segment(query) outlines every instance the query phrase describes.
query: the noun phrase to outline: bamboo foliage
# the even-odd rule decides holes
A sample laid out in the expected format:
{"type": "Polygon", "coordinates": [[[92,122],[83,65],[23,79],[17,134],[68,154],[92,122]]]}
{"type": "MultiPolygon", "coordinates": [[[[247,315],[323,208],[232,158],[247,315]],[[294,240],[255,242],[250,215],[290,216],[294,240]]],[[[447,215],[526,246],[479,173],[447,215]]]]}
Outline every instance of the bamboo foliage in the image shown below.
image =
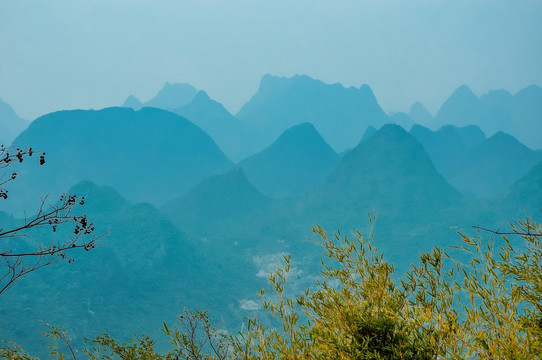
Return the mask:
{"type": "MultiPolygon", "coordinates": [[[[94,359],[277,359],[539,359],[542,352],[542,250],[540,242],[542,226],[528,219],[512,225],[512,233],[493,232],[493,236],[488,242],[459,233],[463,244],[455,249],[463,252],[463,262],[437,247],[420,255],[420,261],[400,277],[377,249],[371,236],[366,238],[359,231],[345,237],[339,232],[330,238],[320,226],[312,229],[322,240],[324,250],[320,280],[297,297],[288,295],[287,288],[292,261],[291,256],[284,256],[283,265],[268,276],[271,291],[260,290],[263,307],[272,320],[268,321],[255,317],[247,320],[247,329],[236,334],[225,333],[212,324],[206,312],[185,310],[177,326],[170,328],[164,322],[164,331],[174,349],[161,355],[154,350],[154,341],[146,336],[138,337],[125,344],[112,339],[106,334],[88,341],[93,345],[83,353],[94,359]]],[[[60,340],[69,351],[66,356],[56,345],[50,353],[60,359],[68,358],[77,359],[66,333],[51,326],[48,337],[60,340]]],[[[0,354],[10,359],[31,359],[25,351],[13,344],[0,347],[0,354]]]]}

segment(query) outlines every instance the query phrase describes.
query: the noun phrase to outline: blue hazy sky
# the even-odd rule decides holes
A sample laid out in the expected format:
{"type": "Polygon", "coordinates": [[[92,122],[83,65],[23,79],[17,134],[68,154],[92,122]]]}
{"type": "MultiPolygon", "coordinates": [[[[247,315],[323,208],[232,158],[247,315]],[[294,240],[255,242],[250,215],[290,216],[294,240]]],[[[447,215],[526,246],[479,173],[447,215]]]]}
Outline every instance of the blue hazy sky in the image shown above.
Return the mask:
{"type": "Polygon", "coordinates": [[[286,76],[305,74],[329,83],[339,82],[347,86],[370,85],[385,111],[405,111],[415,101],[420,100],[434,113],[455,88],[466,83],[479,95],[491,89],[505,88],[513,92],[531,84],[542,84],[542,1],[524,0],[237,0],[149,1],[127,0],[0,0],[0,98],[12,105],[20,116],[29,119],[59,109],[82,108],[99,108],[121,104],[130,93],[144,101],[155,95],[165,82],[186,82],[204,90],[234,113],[253,95],[263,74],[286,76]]]}

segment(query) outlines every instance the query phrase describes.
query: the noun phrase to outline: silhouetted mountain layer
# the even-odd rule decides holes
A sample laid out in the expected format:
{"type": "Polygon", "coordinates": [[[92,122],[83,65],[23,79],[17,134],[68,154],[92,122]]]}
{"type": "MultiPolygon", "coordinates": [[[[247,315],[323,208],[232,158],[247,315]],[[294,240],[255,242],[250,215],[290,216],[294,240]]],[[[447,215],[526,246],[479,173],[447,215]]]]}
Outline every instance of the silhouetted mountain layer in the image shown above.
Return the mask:
{"type": "Polygon", "coordinates": [[[135,110],[140,110],[143,106],[143,105],[139,99],[132,95],[129,95],[128,97],[122,105],[122,107],[129,107],[135,110]]]}
{"type": "Polygon", "coordinates": [[[242,137],[243,133],[241,125],[238,120],[223,107],[223,105],[213,100],[203,91],[199,91],[195,97],[189,104],[173,109],[172,111],[185,117],[201,128],[213,138],[221,149],[228,157],[234,161],[238,161],[242,159],[242,145],[244,140],[242,137]]]}
{"type": "MultiPolygon", "coordinates": [[[[130,204],[110,187],[99,187],[89,182],[83,182],[69,191],[85,197],[86,203],[81,209],[96,226],[96,233],[111,232],[99,241],[102,245],[89,252],[75,251],[71,254],[75,260],[72,264],[62,262],[26,276],[0,298],[0,311],[2,318],[0,338],[16,340],[27,349],[43,355],[46,339],[40,336],[44,323],[59,325],[68,331],[76,346],[81,344],[83,337],[92,337],[106,332],[124,341],[134,333],[151,335],[155,339],[166,339],[161,336],[162,321],[173,324],[184,307],[209,309],[211,316],[227,322],[226,326],[231,326],[249,313],[240,308],[240,299],[253,296],[254,288],[247,289],[245,284],[249,284],[245,276],[253,278],[257,270],[249,261],[217,265],[217,258],[201,251],[198,242],[175,227],[166,217],[150,204],[130,204]]],[[[48,227],[34,235],[49,238],[52,233],[48,227]]],[[[56,234],[61,239],[69,234],[60,226],[56,234]]]]}
{"type": "Polygon", "coordinates": [[[430,126],[431,123],[433,119],[433,117],[429,111],[419,102],[417,102],[412,105],[410,111],[406,114],[416,123],[425,126],[430,126]]]}
{"type": "Polygon", "coordinates": [[[542,211],[542,161],[537,163],[534,167],[523,176],[515,182],[496,199],[500,206],[494,206],[494,208],[499,210],[501,214],[501,218],[509,214],[514,212],[518,214],[524,213],[526,215],[532,216],[535,218],[539,218],[542,211]]]}
{"type": "Polygon", "coordinates": [[[403,112],[398,112],[391,115],[390,119],[390,123],[396,124],[402,127],[407,131],[409,131],[414,124],[414,122],[409,116],[409,115],[403,112]]]}
{"type": "Polygon", "coordinates": [[[193,100],[196,95],[197,91],[194,87],[188,84],[175,83],[173,84],[166,82],[164,86],[157,94],[154,98],[144,103],[143,106],[150,107],[154,107],[168,110],[189,104],[193,100]]]}
{"type": "Polygon", "coordinates": [[[358,145],[364,142],[372,136],[377,132],[377,129],[375,127],[371,126],[369,126],[365,131],[358,145]]]}
{"type": "Polygon", "coordinates": [[[424,147],[439,172],[446,178],[452,175],[464,160],[468,150],[486,139],[485,134],[477,126],[471,125],[463,127],[458,127],[451,125],[442,126],[438,131],[433,131],[420,125],[414,125],[410,132],[424,147]]]}
{"type": "Polygon", "coordinates": [[[188,104],[193,100],[196,95],[197,91],[194,87],[189,84],[177,83],[172,84],[168,82],[166,82],[162,89],[160,89],[156,96],[150,100],[144,103],[132,95],[129,95],[121,107],[129,107],[138,110],[144,107],[153,107],[168,110],[174,109],[188,104]]]}
{"type": "Polygon", "coordinates": [[[318,133],[312,124],[305,123],[293,127],[284,132],[273,144],[266,149],[240,162],[239,165],[243,170],[250,181],[254,185],[265,194],[274,197],[298,196],[308,193],[322,181],[330,172],[338,161],[338,156],[318,133]]]}
{"type": "Polygon", "coordinates": [[[364,234],[371,233],[375,234],[379,248],[385,251],[400,269],[404,270],[408,263],[416,259],[420,251],[426,251],[437,241],[444,241],[454,236],[449,227],[463,225],[463,209],[469,209],[468,214],[475,210],[437,171],[423,147],[417,140],[398,125],[389,124],[384,126],[374,134],[344,156],[340,162],[322,184],[304,200],[300,206],[302,217],[312,224],[317,223],[330,230],[341,229],[345,235],[357,228],[364,234]],[[374,228],[368,227],[368,212],[377,218],[374,228]]]}
{"type": "MultiPolygon", "coordinates": [[[[0,299],[0,338],[13,339],[32,351],[42,329],[36,319],[68,329],[75,342],[105,331],[124,340],[134,331],[158,336],[163,321],[171,323],[184,306],[211,309],[211,318],[223,321],[226,328],[236,330],[259,304],[255,292],[263,286],[268,272],[275,269],[284,253],[294,253],[289,285],[294,293],[315,281],[322,251],[310,228],[318,223],[331,234],[341,228],[341,238],[357,228],[366,236],[374,234],[376,244],[400,273],[433,245],[446,246],[461,243],[456,227],[468,235],[472,225],[496,227],[528,212],[540,218],[542,175],[541,153],[532,151],[507,134],[497,133],[488,140],[478,126],[445,126],[435,132],[415,125],[409,134],[398,125],[382,125],[387,116],[371,122],[382,113],[368,87],[346,89],[339,85],[327,85],[303,76],[288,79],[266,76],[254,98],[243,108],[245,124],[262,125],[262,133],[255,133],[250,146],[265,146],[263,139],[277,140],[263,151],[244,160],[236,169],[204,131],[183,117],[151,107],[136,112],[122,107],[93,111],[65,111],[42,116],[18,137],[22,144],[47,153],[45,166],[40,167],[36,158],[27,158],[20,168],[20,176],[12,184],[4,212],[0,212],[0,226],[9,227],[21,220],[11,215],[18,207],[28,209],[28,198],[51,192],[51,202],[55,194],[86,178],[116,187],[119,191],[85,181],[70,190],[88,199],[82,210],[97,226],[97,233],[111,229],[102,246],[88,253],[77,253],[75,263],[58,265],[27,276],[0,299]],[[337,143],[354,148],[339,159],[318,133],[318,123],[338,128],[337,143]],[[465,198],[444,179],[454,177],[459,190],[471,194],[502,192],[489,199],[465,198]],[[253,183],[275,195],[301,194],[312,188],[310,194],[277,200],[262,193],[253,183]],[[125,198],[166,203],[159,210],[147,203],[132,204],[125,198]],[[367,220],[367,211],[377,218],[370,224],[367,220]]],[[[225,145],[235,136],[222,134],[236,119],[202,91],[177,110],[214,133],[225,145]]],[[[453,103],[470,105],[475,115],[480,108],[514,108],[516,99],[524,100],[525,118],[535,112],[536,87],[514,95],[501,91],[477,98],[466,88],[461,89],[446,111],[458,116],[453,103]]],[[[34,234],[49,240],[50,228],[34,234]]],[[[407,115],[418,112],[428,118],[419,105],[407,115]]],[[[67,236],[69,232],[59,231],[56,236],[67,236]]]]}
{"type": "Polygon", "coordinates": [[[481,130],[476,126],[455,127],[451,125],[445,126],[434,132],[416,124],[410,131],[424,146],[439,172],[454,186],[463,193],[472,197],[488,197],[496,195],[504,190],[523,175],[542,158],[542,154],[531,150],[509,135],[499,132],[487,139],[481,130]]]}
{"type": "Polygon", "coordinates": [[[22,119],[18,116],[10,105],[0,99],[0,143],[7,147],[11,145],[12,142],[18,134],[28,127],[30,122],[22,119]]]}
{"type": "Polygon", "coordinates": [[[390,220],[406,221],[412,214],[416,217],[431,215],[436,209],[452,205],[460,196],[436,170],[421,144],[399,126],[390,124],[384,126],[372,136],[345,155],[323,184],[310,195],[307,210],[314,209],[326,219],[333,219],[340,224],[352,224],[360,221],[359,215],[372,211],[390,220]]]}
{"type": "Polygon", "coordinates": [[[329,85],[306,76],[295,76],[291,78],[281,78],[268,75],[262,78],[258,92],[241,109],[236,115],[252,132],[252,136],[249,140],[247,154],[252,154],[263,149],[273,142],[284,131],[292,126],[307,122],[312,123],[325,140],[338,152],[342,151],[357,144],[367,126],[380,126],[388,121],[388,117],[379,106],[373,93],[367,85],[363,85],[360,89],[354,87],[346,88],[339,84],[329,85]]]}
{"type": "Polygon", "coordinates": [[[451,168],[447,177],[452,184],[463,193],[476,196],[487,197],[495,195],[504,190],[517,180],[534,166],[538,161],[542,160],[542,154],[531,150],[510,135],[498,132],[486,140],[478,144],[467,151],[462,160],[455,167],[451,168]]]}
{"type": "Polygon", "coordinates": [[[209,136],[196,126],[184,118],[167,111],[153,108],[144,108],[137,112],[128,108],[110,108],[97,111],[63,111],[49,114],[35,120],[28,129],[15,140],[21,146],[32,146],[35,150],[46,151],[46,164],[41,167],[31,161],[26,161],[17,169],[21,175],[17,180],[9,184],[10,197],[7,204],[11,210],[27,209],[37,198],[48,193],[55,195],[82,180],[88,180],[115,187],[126,197],[132,201],[148,201],[161,204],[185,192],[204,178],[228,170],[232,165],[209,136]]]}
{"type": "Polygon", "coordinates": [[[252,226],[253,219],[264,220],[271,200],[256,189],[248,180],[240,168],[236,168],[225,174],[211,177],[204,180],[185,194],[167,203],[161,208],[172,220],[176,225],[202,237],[213,235],[225,238],[232,238],[246,236],[244,230],[246,222],[252,226]]]}
{"type": "Polygon", "coordinates": [[[464,84],[456,90],[444,103],[434,118],[432,129],[448,124],[453,124],[457,126],[476,125],[489,135],[501,131],[512,135],[532,149],[542,149],[542,139],[539,135],[542,131],[542,88],[532,85],[513,95],[504,90],[492,91],[479,98],[464,84]]]}

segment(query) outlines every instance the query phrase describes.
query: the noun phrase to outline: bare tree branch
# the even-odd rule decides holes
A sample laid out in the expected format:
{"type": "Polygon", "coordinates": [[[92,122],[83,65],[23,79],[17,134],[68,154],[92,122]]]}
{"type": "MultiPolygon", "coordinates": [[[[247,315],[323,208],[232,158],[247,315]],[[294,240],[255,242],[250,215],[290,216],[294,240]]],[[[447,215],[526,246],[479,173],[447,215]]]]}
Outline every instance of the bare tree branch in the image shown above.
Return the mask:
{"type": "Polygon", "coordinates": [[[484,227],[476,226],[472,226],[479,231],[483,231],[498,235],[512,235],[525,236],[542,237],[542,228],[531,221],[529,217],[524,221],[520,221],[516,223],[509,223],[513,231],[500,231],[500,229],[496,230],[489,229],[484,227]]]}
{"type": "MultiPolygon", "coordinates": [[[[24,218],[21,224],[8,228],[0,227],[0,264],[4,265],[4,273],[0,277],[0,295],[6,291],[21,277],[36,270],[56,263],[65,259],[69,263],[74,261],[66,252],[77,249],[92,250],[98,245],[97,241],[107,234],[94,235],[95,229],[93,223],[88,221],[86,215],[74,214],[77,207],[84,205],[85,201],[84,197],[80,198],[72,194],[62,194],[58,202],[48,203],[48,195],[41,199],[41,203],[36,214],[30,218],[24,218]],[[50,240],[48,245],[44,245],[42,239],[43,235],[37,235],[29,231],[43,227],[50,227],[53,233],[57,232],[59,226],[65,229],[70,223],[74,226],[70,234],[60,241],[50,240]],[[16,247],[9,241],[18,238],[25,238],[25,240],[17,243],[21,248],[16,247]],[[38,237],[33,247],[26,238],[38,237]]],[[[23,162],[26,157],[30,157],[35,153],[32,148],[22,149],[15,147],[8,147],[0,146],[0,169],[5,169],[23,162]]],[[[6,172],[0,176],[0,199],[7,199],[9,192],[1,187],[7,183],[16,179],[18,175],[15,171],[8,177],[6,172]]],[[[39,162],[42,166],[45,162],[45,153],[40,153],[39,162]]]]}
{"type": "Polygon", "coordinates": [[[479,231],[483,231],[491,233],[498,235],[509,235],[530,236],[534,236],[538,237],[542,236],[542,233],[535,232],[535,233],[529,231],[525,232],[519,232],[513,231],[509,232],[505,232],[498,230],[494,230],[478,226],[474,226],[472,227],[476,229],[479,231]]]}

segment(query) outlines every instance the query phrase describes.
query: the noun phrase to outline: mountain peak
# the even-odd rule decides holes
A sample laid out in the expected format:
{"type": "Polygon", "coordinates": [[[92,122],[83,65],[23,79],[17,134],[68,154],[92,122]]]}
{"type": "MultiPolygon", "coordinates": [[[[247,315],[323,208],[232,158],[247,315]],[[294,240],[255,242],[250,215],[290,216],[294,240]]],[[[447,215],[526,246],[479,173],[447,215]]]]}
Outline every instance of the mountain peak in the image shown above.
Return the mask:
{"type": "Polygon", "coordinates": [[[313,152],[319,153],[325,149],[326,157],[332,154],[336,155],[333,149],[327,143],[316,129],[313,124],[306,122],[292,127],[283,132],[279,137],[268,149],[276,148],[280,148],[282,153],[287,149],[294,151],[313,152]]]}
{"type": "Polygon", "coordinates": [[[415,102],[411,107],[410,110],[407,115],[416,123],[423,125],[427,125],[432,121],[433,117],[431,113],[425,108],[423,104],[419,102],[415,102]]]}
{"type": "Polygon", "coordinates": [[[532,84],[522,89],[516,93],[515,97],[534,98],[538,100],[542,98],[542,88],[536,84],[532,84]]]}
{"type": "Polygon", "coordinates": [[[434,167],[420,142],[410,134],[402,127],[396,124],[386,124],[365,141],[361,143],[343,158],[343,163],[348,163],[354,159],[358,159],[353,161],[358,162],[360,155],[363,159],[364,165],[369,169],[374,166],[382,167],[374,162],[384,161],[394,164],[400,168],[404,167],[408,163],[413,163],[413,158],[416,158],[421,167],[428,167],[434,169],[434,167]]]}
{"type": "Polygon", "coordinates": [[[239,214],[249,214],[251,210],[259,206],[267,204],[270,199],[257,190],[249,181],[241,168],[236,167],[225,173],[218,175],[212,176],[203,180],[186,193],[164,205],[162,209],[168,214],[176,214],[171,216],[175,218],[180,214],[187,213],[180,219],[188,217],[209,216],[209,214],[214,214],[211,218],[219,218],[239,214]]]}
{"type": "Polygon", "coordinates": [[[370,99],[374,99],[375,102],[376,100],[376,98],[373,91],[369,85],[367,84],[362,84],[359,89],[360,89],[362,96],[370,98],[370,99]]]}
{"type": "Polygon", "coordinates": [[[439,127],[448,124],[454,124],[459,126],[479,123],[480,119],[484,117],[484,109],[480,100],[471,90],[467,85],[460,85],[443,104],[436,115],[433,126],[439,127]]]}
{"type": "Polygon", "coordinates": [[[414,122],[410,117],[409,115],[403,112],[399,112],[394,114],[390,117],[391,123],[392,123],[396,124],[402,127],[406,130],[410,130],[414,124],[414,122]]]}
{"type": "Polygon", "coordinates": [[[502,131],[498,131],[487,139],[487,145],[492,144],[497,147],[512,146],[523,149],[528,149],[528,147],[523,144],[513,136],[502,131]]]}
{"type": "Polygon", "coordinates": [[[535,92],[542,93],[542,87],[539,86],[535,84],[532,84],[520,90],[519,92],[523,91],[530,92],[535,92]]]}
{"type": "Polygon", "coordinates": [[[391,124],[386,124],[379,129],[375,134],[375,135],[384,136],[391,136],[395,137],[400,136],[409,136],[407,132],[404,128],[399,125],[389,123],[391,124]]]}
{"type": "Polygon", "coordinates": [[[372,136],[377,132],[377,130],[376,128],[372,126],[368,126],[365,131],[359,143],[360,144],[364,142],[372,136]]]}
{"type": "Polygon", "coordinates": [[[293,140],[297,141],[302,140],[308,136],[312,137],[317,136],[321,138],[320,134],[317,131],[313,124],[306,122],[301,124],[294,126],[288,129],[281,135],[277,141],[281,139],[284,140],[293,140]]]}
{"type": "Polygon", "coordinates": [[[426,112],[430,114],[429,112],[421,102],[417,101],[418,102],[413,103],[410,109],[410,112],[426,112]]]}
{"type": "Polygon", "coordinates": [[[56,194],[66,190],[70,186],[82,180],[91,180],[98,184],[113,186],[131,201],[142,201],[162,203],[187,190],[204,178],[230,168],[232,164],[220,150],[212,139],[201,129],[183,117],[162,109],[154,108],[144,108],[136,112],[132,108],[115,107],[96,111],[84,110],[60,111],[43,116],[35,120],[16,140],[20,146],[31,146],[41,149],[46,149],[49,156],[48,166],[38,170],[33,167],[15,184],[23,199],[31,205],[37,194],[47,193],[56,194]],[[168,173],[167,177],[155,176],[159,173],[168,173]]]}
{"type": "MultiPolygon", "coordinates": [[[[345,162],[349,158],[357,157],[359,153],[377,152],[384,152],[386,157],[398,158],[413,151],[417,153],[417,156],[426,157],[429,162],[429,159],[422,145],[402,127],[396,124],[386,124],[379,129],[366,140],[358,145],[343,158],[345,162]]],[[[372,166],[368,165],[369,169],[372,166]]]]}
{"type": "Polygon", "coordinates": [[[204,90],[201,90],[196,93],[196,94],[193,101],[199,100],[197,101],[204,100],[211,100],[211,99],[208,95],[204,90]]]}
{"type": "Polygon", "coordinates": [[[289,78],[280,78],[267,75],[262,78],[259,91],[237,112],[237,117],[253,134],[247,147],[249,153],[254,153],[263,149],[287,129],[295,125],[305,122],[309,122],[313,124],[335,151],[342,151],[356,145],[367,126],[380,126],[390,120],[380,107],[371,89],[366,84],[358,88],[353,87],[345,88],[341,83],[329,84],[311,78],[305,75],[299,75],[289,78]]]}
{"type": "Polygon", "coordinates": [[[302,123],[287,130],[272,144],[264,150],[240,162],[239,166],[243,168],[250,181],[265,194],[278,197],[301,195],[309,191],[318,184],[329,172],[338,160],[338,156],[325,141],[312,124],[308,123],[302,123]]]}
{"type": "Polygon", "coordinates": [[[289,79],[285,77],[280,77],[269,74],[264,74],[261,79],[259,86],[258,93],[263,94],[271,94],[285,86],[288,82],[289,79]]]}
{"type": "Polygon", "coordinates": [[[140,110],[143,105],[139,99],[132,95],[129,95],[126,99],[122,105],[122,107],[129,107],[134,109],[135,110],[140,110]]]}
{"type": "Polygon", "coordinates": [[[399,125],[387,124],[378,130],[375,134],[346,154],[323,183],[310,197],[308,206],[318,212],[322,211],[337,221],[352,225],[359,220],[359,213],[350,220],[343,215],[356,209],[363,212],[373,211],[393,222],[394,218],[404,222],[408,217],[432,216],[437,208],[455,201],[458,194],[437,171],[421,144],[399,125]],[[334,199],[332,204],[325,204],[319,199],[334,199]],[[439,199],[437,207],[435,199],[439,199]]]}
{"type": "Polygon", "coordinates": [[[194,87],[189,84],[183,83],[173,83],[166,82],[154,98],[144,104],[147,107],[155,107],[165,109],[173,109],[190,103],[196,95],[197,91],[194,87]]]}
{"type": "Polygon", "coordinates": [[[202,191],[206,194],[215,194],[217,197],[219,194],[231,196],[234,194],[250,194],[255,197],[262,199],[266,197],[258,191],[250,182],[243,171],[240,167],[235,167],[223,174],[213,176],[204,180],[190,191],[187,195],[193,191],[202,191]]]}
{"type": "Polygon", "coordinates": [[[479,99],[472,91],[469,86],[465,85],[461,85],[456,89],[444,103],[436,116],[439,116],[443,109],[452,106],[463,106],[461,107],[471,106],[478,103],[479,99]]]}
{"type": "Polygon", "coordinates": [[[463,84],[456,89],[452,95],[453,96],[455,96],[463,98],[478,98],[472,91],[468,85],[464,84],[463,84]]]}

